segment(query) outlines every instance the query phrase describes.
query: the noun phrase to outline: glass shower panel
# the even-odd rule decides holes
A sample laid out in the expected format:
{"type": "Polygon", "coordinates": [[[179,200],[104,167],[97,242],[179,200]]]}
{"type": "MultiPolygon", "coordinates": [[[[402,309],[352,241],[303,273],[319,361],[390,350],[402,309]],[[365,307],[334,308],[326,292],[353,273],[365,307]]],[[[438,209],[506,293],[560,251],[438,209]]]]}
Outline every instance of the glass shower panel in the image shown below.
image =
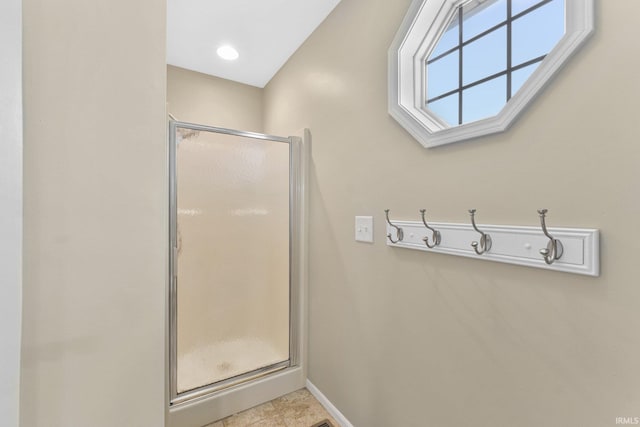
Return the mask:
{"type": "Polygon", "coordinates": [[[289,211],[289,143],[177,127],[176,159],[176,242],[177,249],[176,282],[176,303],[177,392],[182,393],[259,370],[289,360],[289,306],[290,302],[289,267],[289,211]]]}

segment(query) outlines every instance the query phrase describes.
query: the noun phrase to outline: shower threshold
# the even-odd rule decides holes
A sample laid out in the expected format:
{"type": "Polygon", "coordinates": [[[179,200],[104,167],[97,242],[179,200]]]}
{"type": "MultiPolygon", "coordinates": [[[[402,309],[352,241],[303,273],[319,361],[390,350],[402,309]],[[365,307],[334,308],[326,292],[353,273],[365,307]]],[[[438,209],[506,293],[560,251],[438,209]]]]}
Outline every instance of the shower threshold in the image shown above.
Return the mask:
{"type": "Polygon", "coordinates": [[[211,384],[200,387],[178,394],[171,402],[171,406],[178,405],[199,398],[211,395],[217,392],[225,390],[235,386],[255,380],[282,370],[291,367],[290,360],[285,361],[267,366],[211,384]]]}

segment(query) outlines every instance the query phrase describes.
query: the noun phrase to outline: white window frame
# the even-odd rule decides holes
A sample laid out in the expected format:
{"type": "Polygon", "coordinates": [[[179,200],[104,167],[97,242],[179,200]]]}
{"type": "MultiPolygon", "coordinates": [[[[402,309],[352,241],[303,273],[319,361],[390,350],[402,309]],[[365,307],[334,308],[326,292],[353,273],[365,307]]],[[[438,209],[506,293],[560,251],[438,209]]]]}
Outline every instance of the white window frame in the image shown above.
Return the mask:
{"type": "Polygon", "coordinates": [[[565,34],[518,91],[512,97],[497,115],[478,121],[452,126],[446,124],[426,107],[426,61],[447,27],[458,7],[470,0],[414,0],[411,5],[389,49],[388,56],[388,110],[390,115],[426,148],[470,139],[506,130],[559,70],[562,66],[583,44],[594,31],[594,0],[565,0],[565,34]]]}

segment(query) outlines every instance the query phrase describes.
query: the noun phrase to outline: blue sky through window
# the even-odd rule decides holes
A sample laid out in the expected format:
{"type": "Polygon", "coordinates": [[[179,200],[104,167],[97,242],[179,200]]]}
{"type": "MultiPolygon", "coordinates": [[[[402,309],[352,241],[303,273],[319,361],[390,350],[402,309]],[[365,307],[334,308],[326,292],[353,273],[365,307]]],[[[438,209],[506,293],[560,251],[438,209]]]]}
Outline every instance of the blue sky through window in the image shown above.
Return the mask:
{"type": "Polygon", "coordinates": [[[522,64],[548,54],[564,34],[564,0],[488,0],[482,3],[473,0],[463,5],[463,19],[462,30],[463,47],[459,47],[459,18],[457,12],[431,54],[427,66],[427,87],[428,107],[451,126],[478,120],[496,115],[507,103],[508,81],[511,80],[511,97],[515,94],[538,66],[540,61],[523,67],[522,64]],[[507,5],[511,1],[511,16],[516,18],[511,21],[511,70],[507,63],[507,42],[508,38],[507,5]],[[495,29],[470,42],[469,40],[494,27],[495,29]],[[522,16],[517,16],[535,6],[539,6],[522,16]],[[449,54],[439,57],[444,53],[453,49],[449,54]],[[461,86],[459,72],[462,68],[461,86]],[[460,63],[460,52],[462,52],[462,63],[460,63]]]}

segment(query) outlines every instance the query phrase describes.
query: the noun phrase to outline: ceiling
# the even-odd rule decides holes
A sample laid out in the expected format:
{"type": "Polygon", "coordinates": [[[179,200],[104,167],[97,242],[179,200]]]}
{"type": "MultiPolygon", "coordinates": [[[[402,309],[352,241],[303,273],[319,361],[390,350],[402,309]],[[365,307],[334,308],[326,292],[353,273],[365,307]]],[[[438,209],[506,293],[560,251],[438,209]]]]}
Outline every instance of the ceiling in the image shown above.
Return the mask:
{"type": "Polygon", "coordinates": [[[341,0],[167,0],[167,64],[263,88],[297,49],[341,0]],[[222,60],[216,53],[217,48],[226,44],[233,46],[239,53],[239,58],[233,61],[222,60]]]}

